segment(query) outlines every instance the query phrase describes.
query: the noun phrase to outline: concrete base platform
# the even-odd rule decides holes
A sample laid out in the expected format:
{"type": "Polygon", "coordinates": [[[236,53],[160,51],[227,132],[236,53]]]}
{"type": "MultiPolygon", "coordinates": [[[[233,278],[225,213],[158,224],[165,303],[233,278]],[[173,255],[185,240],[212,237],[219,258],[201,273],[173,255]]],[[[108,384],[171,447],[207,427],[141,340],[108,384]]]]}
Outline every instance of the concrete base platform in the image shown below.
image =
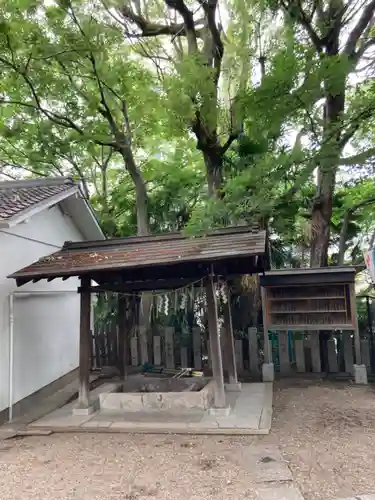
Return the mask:
{"type": "Polygon", "coordinates": [[[56,432],[104,432],[155,433],[235,435],[268,434],[271,428],[273,387],[271,383],[251,383],[242,385],[242,392],[227,392],[227,403],[231,408],[230,414],[222,416],[210,415],[208,411],[186,411],[177,413],[169,411],[125,412],[97,411],[90,415],[73,415],[72,410],[76,402],[71,403],[30,424],[29,428],[47,429],[56,432]]]}

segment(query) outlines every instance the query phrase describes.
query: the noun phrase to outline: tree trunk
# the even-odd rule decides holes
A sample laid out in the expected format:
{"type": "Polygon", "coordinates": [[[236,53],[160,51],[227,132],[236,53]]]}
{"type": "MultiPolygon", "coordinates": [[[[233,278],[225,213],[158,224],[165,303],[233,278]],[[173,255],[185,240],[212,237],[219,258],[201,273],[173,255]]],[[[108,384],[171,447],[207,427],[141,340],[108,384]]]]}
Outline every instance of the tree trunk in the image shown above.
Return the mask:
{"type": "Polygon", "coordinates": [[[345,254],[347,247],[347,235],[350,215],[352,212],[348,210],[347,210],[343,218],[342,225],[340,233],[339,244],[338,261],[338,265],[343,265],[344,263],[345,254]]]}
{"type": "Polygon", "coordinates": [[[206,173],[208,188],[208,192],[209,198],[220,197],[220,190],[222,186],[223,180],[222,167],[223,161],[223,157],[218,144],[216,147],[209,148],[202,151],[205,165],[206,169],[206,173]]]}
{"type": "Polygon", "coordinates": [[[330,236],[330,222],[332,214],[332,204],[336,170],[337,169],[326,172],[319,172],[318,177],[317,196],[314,202],[311,219],[311,230],[312,234],[311,241],[311,252],[310,263],[311,267],[324,267],[328,265],[328,252],[330,236]]]}
{"type": "Polygon", "coordinates": [[[125,148],[120,151],[124,161],[126,170],[129,172],[135,187],[136,203],[137,231],[137,236],[145,236],[149,234],[148,199],[146,185],[138,168],[133,157],[132,152],[127,149],[129,148],[125,148]]]}
{"type": "MultiPolygon", "coordinates": [[[[317,193],[313,203],[311,221],[311,250],[310,263],[311,267],[323,267],[328,265],[328,253],[330,238],[330,224],[332,215],[333,203],[333,197],[336,175],[342,148],[340,144],[341,137],[340,128],[340,122],[345,106],[345,78],[340,85],[340,91],[333,95],[327,89],[327,94],[324,111],[324,126],[320,156],[320,162],[317,183],[317,193]]],[[[337,56],[338,52],[338,40],[333,52],[328,56],[337,56]]],[[[325,82],[325,88],[329,89],[330,82],[325,82]]]]}

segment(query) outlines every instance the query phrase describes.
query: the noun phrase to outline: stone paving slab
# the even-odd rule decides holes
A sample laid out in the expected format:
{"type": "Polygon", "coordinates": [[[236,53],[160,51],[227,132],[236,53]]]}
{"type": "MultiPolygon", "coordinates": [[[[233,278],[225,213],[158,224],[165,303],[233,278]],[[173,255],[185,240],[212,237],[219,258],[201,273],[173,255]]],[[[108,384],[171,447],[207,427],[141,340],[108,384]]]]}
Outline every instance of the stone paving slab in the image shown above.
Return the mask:
{"type": "Polygon", "coordinates": [[[238,459],[242,464],[246,464],[246,466],[253,476],[256,483],[279,482],[293,481],[293,477],[288,465],[283,458],[280,450],[277,446],[269,445],[257,445],[255,446],[250,446],[243,450],[238,459]]]}
{"type": "Polygon", "coordinates": [[[256,494],[259,500],[304,500],[304,499],[299,489],[291,485],[277,485],[279,486],[258,488],[257,487],[256,494]]]}

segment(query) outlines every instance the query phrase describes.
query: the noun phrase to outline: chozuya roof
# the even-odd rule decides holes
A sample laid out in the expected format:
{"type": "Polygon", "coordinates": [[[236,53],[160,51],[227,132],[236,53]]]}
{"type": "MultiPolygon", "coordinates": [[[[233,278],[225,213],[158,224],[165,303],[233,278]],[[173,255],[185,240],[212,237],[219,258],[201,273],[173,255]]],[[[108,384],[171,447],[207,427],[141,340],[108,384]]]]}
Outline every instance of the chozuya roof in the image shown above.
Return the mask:
{"type": "Polygon", "coordinates": [[[102,241],[80,242],[67,242],[59,251],[47,256],[9,276],[17,279],[18,284],[22,284],[32,280],[51,279],[59,277],[78,276],[111,271],[136,271],[145,268],[171,266],[184,263],[207,263],[226,260],[234,262],[238,259],[264,255],[266,251],[266,232],[247,227],[238,227],[219,230],[203,236],[193,237],[188,237],[178,233],[173,233],[141,237],[119,238],[102,241]]]}

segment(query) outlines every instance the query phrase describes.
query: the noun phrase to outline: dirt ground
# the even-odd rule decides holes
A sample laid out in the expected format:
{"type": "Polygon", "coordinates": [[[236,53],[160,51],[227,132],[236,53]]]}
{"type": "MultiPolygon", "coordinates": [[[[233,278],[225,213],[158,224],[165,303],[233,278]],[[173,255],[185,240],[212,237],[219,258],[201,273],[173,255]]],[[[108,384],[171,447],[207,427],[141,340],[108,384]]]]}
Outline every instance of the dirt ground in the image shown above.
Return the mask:
{"type": "Polygon", "coordinates": [[[89,500],[168,500],[228,500],[253,500],[255,486],[243,455],[246,448],[254,443],[277,444],[288,462],[296,482],[307,500],[328,500],[355,494],[375,492],[375,390],[371,387],[356,387],[346,382],[296,381],[286,380],[275,383],[274,417],[270,436],[257,437],[179,436],[167,435],[161,436],[114,434],[65,434],[8,440],[0,445],[0,500],[89,500]]]}

